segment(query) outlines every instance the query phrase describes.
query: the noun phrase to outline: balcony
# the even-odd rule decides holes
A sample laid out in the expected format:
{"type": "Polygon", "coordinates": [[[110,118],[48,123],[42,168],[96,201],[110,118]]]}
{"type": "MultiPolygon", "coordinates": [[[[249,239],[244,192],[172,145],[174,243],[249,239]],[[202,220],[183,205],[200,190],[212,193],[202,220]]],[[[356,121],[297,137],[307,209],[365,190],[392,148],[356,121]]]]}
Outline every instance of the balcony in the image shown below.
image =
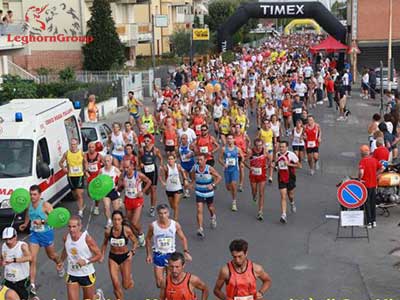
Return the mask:
{"type": "Polygon", "coordinates": [[[0,24],[0,55],[21,55],[25,54],[29,51],[26,45],[28,44],[23,44],[20,40],[15,41],[15,37],[19,35],[19,39],[22,36],[27,36],[27,33],[23,31],[23,23],[16,23],[14,24],[7,24],[9,25],[0,24]]]}
{"type": "Polygon", "coordinates": [[[119,36],[121,41],[126,47],[130,47],[135,46],[138,44],[138,25],[134,23],[129,23],[125,24],[117,24],[116,26],[116,30],[119,36]]]}
{"type": "Polygon", "coordinates": [[[146,43],[151,41],[152,39],[151,23],[138,23],[138,42],[141,43],[146,43]]]}

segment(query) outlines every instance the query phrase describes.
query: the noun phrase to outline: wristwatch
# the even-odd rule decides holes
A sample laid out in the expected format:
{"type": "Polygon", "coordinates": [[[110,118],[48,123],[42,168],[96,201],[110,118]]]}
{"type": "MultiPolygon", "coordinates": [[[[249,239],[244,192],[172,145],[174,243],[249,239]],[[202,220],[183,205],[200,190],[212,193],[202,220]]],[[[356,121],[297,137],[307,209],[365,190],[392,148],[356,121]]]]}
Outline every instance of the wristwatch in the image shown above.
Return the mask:
{"type": "Polygon", "coordinates": [[[212,185],[215,190],[216,185],[214,183],[210,184],[212,185]]]}
{"type": "Polygon", "coordinates": [[[14,256],[13,262],[16,263],[17,262],[17,258],[15,257],[14,256]]]}

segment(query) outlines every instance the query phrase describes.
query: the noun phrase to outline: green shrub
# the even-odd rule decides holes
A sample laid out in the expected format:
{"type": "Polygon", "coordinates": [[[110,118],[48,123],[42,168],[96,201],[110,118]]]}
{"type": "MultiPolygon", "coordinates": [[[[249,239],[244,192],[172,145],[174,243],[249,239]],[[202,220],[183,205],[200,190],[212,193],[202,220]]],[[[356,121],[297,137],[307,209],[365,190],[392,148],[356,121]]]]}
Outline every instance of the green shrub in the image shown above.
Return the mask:
{"type": "Polygon", "coordinates": [[[37,98],[37,85],[31,80],[24,80],[19,76],[7,75],[3,76],[2,90],[0,93],[0,103],[4,103],[13,99],[22,98],[37,98]]]}
{"type": "Polygon", "coordinates": [[[69,82],[75,80],[75,72],[73,68],[71,67],[67,67],[59,72],[59,79],[63,82],[69,82]]]}
{"type": "Polygon", "coordinates": [[[235,60],[235,56],[234,52],[230,51],[225,51],[227,52],[222,53],[222,61],[228,63],[230,63],[234,61],[235,60]]]}

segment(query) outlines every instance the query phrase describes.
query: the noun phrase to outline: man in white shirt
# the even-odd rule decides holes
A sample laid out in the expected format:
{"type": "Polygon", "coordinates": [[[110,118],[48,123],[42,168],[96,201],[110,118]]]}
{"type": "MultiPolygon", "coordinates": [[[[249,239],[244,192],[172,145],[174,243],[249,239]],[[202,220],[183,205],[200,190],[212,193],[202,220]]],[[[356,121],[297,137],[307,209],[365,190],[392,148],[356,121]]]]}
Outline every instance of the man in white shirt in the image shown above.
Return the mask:
{"type": "Polygon", "coordinates": [[[306,80],[311,78],[313,74],[313,70],[311,66],[308,63],[304,68],[303,70],[304,74],[304,76],[306,80]]]}
{"type": "Polygon", "coordinates": [[[183,125],[182,128],[178,129],[178,135],[180,140],[183,134],[186,134],[188,138],[188,141],[189,145],[195,141],[197,137],[193,129],[189,128],[189,122],[186,120],[185,120],[182,125],[183,125]]]}
{"type": "Polygon", "coordinates": [[[345,70],[343,75],[341,79],[342,79],[342,83],[345,89],[346,93],[347,96],[350,90],[350,83],[348,71],[349,70],[345,70]]]}
{"type": "Polygon", "coordinates": [[[295,86],[295,90],[298,95],[300,96],[300,100],[304,102],[305,100],[305,94],[306,94],[308,89],[307,88],[306,84],[304,83],[302,78],[300,76],[295,86]]]}

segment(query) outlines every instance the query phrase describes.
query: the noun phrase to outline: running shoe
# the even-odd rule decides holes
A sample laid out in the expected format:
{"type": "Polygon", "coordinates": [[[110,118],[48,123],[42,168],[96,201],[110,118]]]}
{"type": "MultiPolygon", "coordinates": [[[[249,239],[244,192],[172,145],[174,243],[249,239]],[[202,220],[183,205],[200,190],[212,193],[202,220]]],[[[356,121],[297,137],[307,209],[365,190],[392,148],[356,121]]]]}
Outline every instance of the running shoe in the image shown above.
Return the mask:
{"type": "Polygon", "coordinates": [[[78,212],[78,216],[82,219],[83,219],[83,210],[79,210],[78,212]]]}
{"type": "Polygon", "coordinates": [[[99,209],[99,207],[95,206],[93,211],[93,215],[99,216],[98,215],[100,214],[99,209]]]}
{"type": "Polygon", "coordinates": [[[375,228],[377,227],[377,224],[375,220],[372,224],[372,227],[375,228]]]}
{"type": "Polygon", "coordinates": [[[311,169],[310,171],[310,175],[313,176],[315,174],[315,170],[311,169]]]}
{"type": "Polygon", "coordinates": [[[37,295],[37,292],[35,284],[31,283],[30,286],[30,293],[35,296],[37,295]]]}
{"type": "Polygon", "coordinates": [[[185,190],[184,197],[185,198],[190,198],[190,194],[189,190],[185,190]]]}
{"type": "Polygon", "coordinates": [[[102,289],[98,289],[96,290],[95,299],[98,300],[105,300],[105,298],[104,293],[102,289]]]}
{"type": "Polygon", "coordinates": [[[149,212],[149,216],[151,217],[155,217],[155,208],[154,207],[150,207],[149,212]]]}
{"type": "Polygon", "coordinates": [[[318,159],[316,162],[316,163],[315,167],[317,171],[318,170],[320,169],[320,164],[318,159]]]}
{"type": "Polygon", "coordinates": [[[257,203],[257,197],[254,197],[253,200],[253,204],[256,205],[257,203]]]}
{"type": "Polygon", "coordinates": [[[239,192],[243,192],[243,186],[241,185],[239,185],[238,190],[239,192]]]}
{"type": "Polygon", "coordinates": [[[108,219],[106,224],[104,228],[107,229],[112,227],[112,223],[111,219],[108,219]]]}
{"type": "Polygon", "coordinates": [[[294,202],[290,202],[290,209],[292,213],[296,213],[297,211],[297,209],[295,205],[295,202],[293,201],[294,202]]]}
{"type": "Polygon", "coordinates": [[[372,229],[373,227],[372,223],[369,223],[367,226],[368,229],[372,229]]]}
{"type": "Polygon", "coordinates": [[[146,244],[145,237],[143,233],[142,234],[138,236],[139,245],[140,247],[144,247],[146,244]]]}
{"type": "Polygon", "coordinates": [[[286,224],[287,222],[287,218],[286,214],[282,214],[280,220],[280,221],[282,224],[286,224]]]}
{"type": "Polygon", "coordinates": [[[264,219],[263,214],[264,213],[260,211],[259,213],[258,211],[257,218],[258,221],[263,221],[264,219]]]}
{"type": "Polygon", "coordinates": [[[234,201],[233,200],[231,210],[234,212],[238,211],[237,204],[237,203],[238,202],[234,201]]]}
{"type": "Polygon", "coordinates": [[[58,268],[57,270],[57,274],[59,278],[63,278],[65,274],[65,271],[64,266],[63,268],[59,270],[58,268]]]}
{"type": "Polygon", "coordinates": [[[274,182],[273,181],[272,177],[269,177],[268,182],[270,183],[274,182]]]}
{"type": "Polygon", "coordinates": [[[211,216],[211,224],[210,224],[212,229],[215,229],[217,226],[217,222],[215,214],[212,218],[211,216]]]}
{"type": "Polygon", "coordinates": [[[203,228],[199,228],[197,231],[197,235],[201,238],[204,238],[205,236],[203,228]]]}

